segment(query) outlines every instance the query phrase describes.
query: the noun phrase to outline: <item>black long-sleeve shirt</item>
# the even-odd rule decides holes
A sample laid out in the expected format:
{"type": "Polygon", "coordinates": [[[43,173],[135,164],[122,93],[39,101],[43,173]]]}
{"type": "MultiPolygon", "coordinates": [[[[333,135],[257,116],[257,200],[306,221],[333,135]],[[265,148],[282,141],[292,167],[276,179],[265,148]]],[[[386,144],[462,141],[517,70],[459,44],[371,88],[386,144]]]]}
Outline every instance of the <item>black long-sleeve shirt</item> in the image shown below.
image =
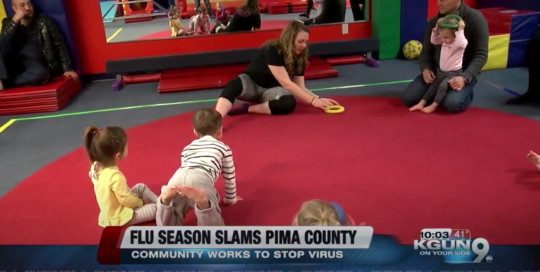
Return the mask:
{"type": "MultiPolygon", "coordinates": [[[[489,31],[487,22],[482,13],[475,9],[470,8],[466,4],[462,2],[457,14],[464,20],[465,26],[465,36],[468,41],[468,45],[465,51],[463,59],[463,75],[469,83],[476,78],[480,73],[487,61],[488,55],[489,31]]],[[[423,46],[419,61],[421,70],[430,69],[428,70],[436,71],[439,65],[441,45],[433,45],[430,40],[432,31],[439,19],[445,15],[438,14],[437,16],[429,20],[427,28],[424,35],[423,46]]]]}
{"type": "Polygon", "coordinates": [[[323,0],[322,9],[321,14],[314,19],[315,23],[318,24],[343,23],[345,21],[346,9],[346,0],[323,0]]]}

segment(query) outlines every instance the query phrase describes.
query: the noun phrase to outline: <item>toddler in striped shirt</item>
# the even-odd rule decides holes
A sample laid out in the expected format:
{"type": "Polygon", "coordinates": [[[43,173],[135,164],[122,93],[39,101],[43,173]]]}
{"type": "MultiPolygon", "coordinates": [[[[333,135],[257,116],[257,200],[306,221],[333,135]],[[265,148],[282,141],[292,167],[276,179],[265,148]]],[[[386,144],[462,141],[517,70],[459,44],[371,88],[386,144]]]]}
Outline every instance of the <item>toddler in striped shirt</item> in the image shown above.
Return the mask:
{"type": "Polygon", "coordinates": [[[222,136],[222,115],[213,109],[203,109],[196,112],[193,119],[194,133],[198,138],[183,149],[181,156],[181,166],[169,181],[168,185],[162,187],[162,191],[157,204],[158,208],[156,220],[158,226],[166,226],[183,225],[184,217],[190,209],[194,208],[199,225],[206,226],[215,226],[224,224],[219,206],[219,194],[213,186],[222,172],[225,182],[225,204],[232,205],[241,199],[236,193],[235,168],[231,149],[220,140],[222,136]]]}

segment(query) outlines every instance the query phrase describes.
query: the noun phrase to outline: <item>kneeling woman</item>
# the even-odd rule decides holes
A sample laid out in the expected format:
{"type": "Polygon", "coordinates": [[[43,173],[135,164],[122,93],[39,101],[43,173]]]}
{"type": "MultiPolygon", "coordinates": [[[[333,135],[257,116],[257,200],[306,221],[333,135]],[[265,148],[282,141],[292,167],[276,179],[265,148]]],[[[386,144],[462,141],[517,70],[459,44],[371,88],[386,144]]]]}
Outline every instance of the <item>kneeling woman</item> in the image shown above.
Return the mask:
{"type": "Polygon", "coordinates": [[[304,72],[308,62],[308,52],[307,45],[309,37],[309,30],[300,22],[293,21],[284,29],[279,40],[267,42],[260,50],[258,54],[248,67],[244,73],[228,82],[217,103],[216,110],[224,116],[228,114],[231,116],[250,113],[262,114],[283,115],[292,113],[296,106],[295,96],[306,103],[321,109],[338,104],[335,100],[322,98],[314,94],[305,87],[304,72]],[[236,109],[231,110],[232,105],[237,98],[244,101],[249,102],[236,109]],[[257,105],[248,104],[253,103],[257,105]]]}

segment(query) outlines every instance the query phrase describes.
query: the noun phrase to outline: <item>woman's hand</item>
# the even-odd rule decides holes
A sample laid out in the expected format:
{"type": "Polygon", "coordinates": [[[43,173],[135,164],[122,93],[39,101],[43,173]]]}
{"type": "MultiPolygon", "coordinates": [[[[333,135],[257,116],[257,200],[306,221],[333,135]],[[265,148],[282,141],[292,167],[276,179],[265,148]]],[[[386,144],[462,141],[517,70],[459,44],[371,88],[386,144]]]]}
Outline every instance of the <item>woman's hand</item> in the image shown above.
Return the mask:
{"type": "Polygon", "coordinates": [[[332,99],[324,98],[322,99],[328,100],[331,104],[332,102],[332,106],[338,105],[340,104],[336,101],[332,99]]]}
{"type": "Polygon", "coordinates": [[[312,103],[313,106],[319,108],[323,110],[327,107],[329,107],[335,105],[339,105],[337,102],[331,99],[321,98],[315,98],[312,103]]]}

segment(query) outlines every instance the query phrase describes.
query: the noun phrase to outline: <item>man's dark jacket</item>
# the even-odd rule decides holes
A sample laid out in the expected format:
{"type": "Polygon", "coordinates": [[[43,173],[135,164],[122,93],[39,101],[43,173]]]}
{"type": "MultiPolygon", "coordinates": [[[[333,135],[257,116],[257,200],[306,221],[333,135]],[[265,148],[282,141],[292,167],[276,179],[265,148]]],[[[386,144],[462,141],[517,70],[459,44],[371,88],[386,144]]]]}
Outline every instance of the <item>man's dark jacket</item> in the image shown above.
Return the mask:
{"type": "MultiPolygon", "coordinates": [[[[57,76],[62,75],[64,72],[73,71],[71,60],[66,44],[60,32],[54,23],[49,18],[42,14],[35,14],[33,19],[38,26],[40,35],[39,39],[42,46],[44,57],[47,62],[48,68],[52,75],[57,76]]],[[[20,27],[20,25],[13,22],[11,18],[5,18],[2,22],[1,35],[7,35],[11,40],[16,40],[16,36],[20,27]]]]}

